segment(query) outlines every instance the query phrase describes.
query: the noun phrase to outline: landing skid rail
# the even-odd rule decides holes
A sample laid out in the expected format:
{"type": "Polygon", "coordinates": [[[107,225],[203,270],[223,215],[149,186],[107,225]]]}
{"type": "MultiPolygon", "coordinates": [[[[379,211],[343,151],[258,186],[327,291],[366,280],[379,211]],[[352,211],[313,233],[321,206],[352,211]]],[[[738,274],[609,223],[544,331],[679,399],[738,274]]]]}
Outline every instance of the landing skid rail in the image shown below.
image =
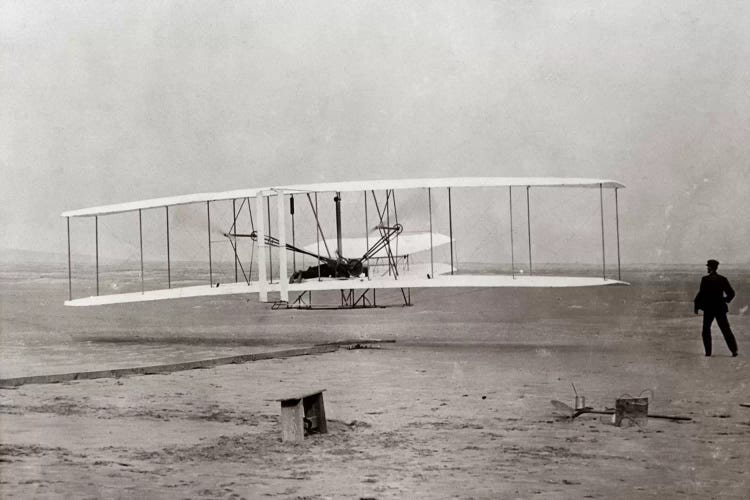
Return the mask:
{"type": "Polygon", "coordinates": [[[291,302],[283,301],[275,301],[272,305],[272,310],[285,309],[312,309],[312,291],[306,291],[299,294],[296,299],[291,302]]]}
{"type": "MultiPolygon", "coordinates": [[[[340,305],[323,305],[325,304],[314,305],[312,299],[312,291],[308,290],[301,293],[292,301],[288,302],[284,301],[275,301],[272,305],[272,310],[287,309],[326,310],[353,309],[382,308],[391,307],[387,305],[377,305],[376,289],[366,289],[358,295],[356,289],[340,289],[340,305]]],[[[403,299],[403,307],[412,306],[411,299],[410,288],[399,288],[403,299]]]]}

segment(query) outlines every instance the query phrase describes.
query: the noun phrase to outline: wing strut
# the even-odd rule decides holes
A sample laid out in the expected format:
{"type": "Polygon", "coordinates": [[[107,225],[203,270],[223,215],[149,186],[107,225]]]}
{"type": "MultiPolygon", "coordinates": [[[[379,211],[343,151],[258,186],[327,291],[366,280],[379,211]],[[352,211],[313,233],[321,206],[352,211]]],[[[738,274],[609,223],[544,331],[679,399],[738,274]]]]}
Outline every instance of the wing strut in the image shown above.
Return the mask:
{"type": "Polygon", "coordinates": [[[527,224],[528,238],[529,260],[529,275],[533,275],[532,260],[531,232],[530,207],[530,201],[529,196],[530,186],[526,186],[527,215],[527,224]]]}
{"type": "MultiPolygon", "coordinates": [[[[246,280],[249,286],[250,280],[252,276],[252,266],[254,261],[255,247],[255,243],[252,243],[250,251],[251,249],[250,261],[246,280]]],[[[251,230],[255,230],[254,222],[252,214],[250,199],[251,198],[247,197],[245,199],[247,203],[248,211],[249,216],[251,225],[251,230]]],[[[243,272],[244,275],[244,269],[243,272]]]]}
{"type": "Polygon", "coordinates": [[[95,216],[95,253],[96,265],[95,263],[96,271],[96,294],[98,297],[100,293],[99,278],[99,250],[98,227],[98,216],[95,216]]]}
{"type": "MultiPolygon", "coordinates": [[[[318,217],[318,200],[317,193],[316,191],[315,196],[314,216],[315,216],[317,230],[316,232],[317,248],[317,252],[320,256],[320,237],[322,234],[318,217]]],[[[321,274],[320,259],[317,260],[318,277],[318,281],[321,281],[321,274]]],[[[310,202],[312,209],[312,202],[308,193],[308,199],[310,202]]],[[[326,243],[326,250],[330,258],[330,252],[329,252],[326,243]]],[[[325,244],[325,238],[324,241],[325,244]]]]}
{"type": "Polygon", "coordinates": [[[454,273],[454,263],[453,240],[453,236],[452,213],[451,192],[451,188],[449,187],[447,188],[448,196],[449,223],[450,254],[451,264],[451,269],[450,274],[453,275],[454,273]]]}
{"type": "Polygon", "coordinates": [[[138,209],[139,223],[139,234],[140,256],[140,268],[141,288],[141,292],[144,293],[144,275],[143,252],[143,247],[142,224],[142,209],[138,209]]]}
{"type": "MultiPolygon", "coordinates": [[[[369,248],[369,231],[368,214],[367,191],[365,190],[363,191],[364,197],[364,205],[365,227],[365,232],[366,248],[369,248]]],[[[370,279],[369,272],[368,273],[368,280],[370,279]]]]}
{"type": "MultiPolygon", "coordinates": [[[[270,205],[270,196],[266,196],[266,204],[267,214],[266,212],[267,220],[267,232],[270,236],[272,228],[271,224],[270,205]]],[[[269,282],[273,282],[272,254],[272,253],[269,249],[268,254],[269,276],[269,282]]]]}
{"type": "Polygon", "coordinates": [[[170,244],[170,240],[169,217],[169,206],[165,206],[166,212],[166,232],[167,260],[168,282],[168,288],[172,289],[171,288],[171,267],[170,244]]]}
{"type": "Polygon", "coordinates": [[[602,265],[603,279],[606,280],[606,268],[605,245],[604,220],[603,205],[603,186],[600,182],[599,186],[600,202],[600,209],[601,231],[602,255],[602,265]]]}
{"type": "Polygon", "coordinates": [[[66,217],[67,235],[68,260],[68,270],[69,292],[69,300],[72,300],[72,279],[71,258],[71,254],[70,231],[70,217],[66,217]]]}
{"type": "Polygon", "coordinates": [[[619,223],[619,219],[618,196],[618,188],[614,188],[615,197],[616,219],[617,250],[618,270],[618,281],[621,281],[621,277],[620,254],[620,244],[619,223]]]}
{"type": "MultiPolygon", "coordinates": [[[[290,211],[292,226],[292,246],[296,246],[295,229],[295,217],[294,196],[292,193],[290,196],[290,211]]],[[[296,271],[296,253],[293,253],[292,258],[293,256],[293,273],[297,272],[296,271]]]]}
{"type": "Polygon", "coordinates": [[[258,270],[259,292],[259,298],[260,302],[268,302],[267,280],[266,276],[265,257],[266,245],[263,212],[263,196],[262,192],[259,192],[256,197],[256,212],[258,215],[258,224],[257,228],[258,240],[258,270]]]}
{"type": "Polygon", "coordinates": [[[431,278],[434,278],[434,270],[433,247],[433,232],[432,215],[431,192],[431,188],[427,187],[428,197],[428,208],[429,216],[430,238],[430,254],[431,278]]]}
{"type": "Polygon", "coordinates": [[[335,204],[336,226],[337,250],[337,258],[343,258],[342,239],[341,214],[341,197],[340,192],[336,192],[334,199],[335,204]]]}
{"type": "Polygon", "coordinates": [[[512,278],[515,279],[514,251],[513,232],[513,216],[512,193],[512,187],[508,185],[509,193],[509,202],[510,224],[510,233],[511,255],[511,266],[512,278]]]}
{"type": "Polygon", "coordinates": [[[288,292],[288,278],[287,259],[285,251],[287,246],[286,241],[285,213],[284,206],[284,194],[282,190],[277,190],[277,219],[279,239],[279,249],[278,253],[279,265],[279,285],[280,301],[288,303],[289,299],[288,292]]]}
{"type": "MultiPolygon", "coordinates": [[[[235,283],[239,282],[238,281],[238,258],[236,244],[230,240],[232,244],[234,256],[234,265],[235,283]]],[[[237,211],[236,208],[236,199],[232,198],[233,219],[232,232],[236,232],[237,211]]]]}
{"type": "MultiPolygon", "coordinates": [[[[395,226],[399,226],[398,214],[397,207],[396,199],[395,190],[391,190],[393,202],[393,207],[395,222],[395,226]]],[[[396,256],[400,255],[399,254],[399,237],[400,231],[396,233],[395,241],[396,251],[396,256]]]]}
{"type": "MultiPolygon", "coordinates": [[[[381,238],[386,238],[386,231],[390,231],[391,226],[390,221],[390,211],[391,197],[395,197],[395,191],[391,189],[386,192],[386,203],[384,208],[386,212],[387,230],[381,229],[381,238]]],[[[397,261],[393,254],[393,251],[390,242],[390,238],[387,238],[386,241],[387,249],[392,265],[394,276],[397,280],[398,276],[397,261]]],[[[395,206],[395,199],[394,201],[394,208],[395,206]]]]}
{"type": "Polygon", "coordinates": [[[211,229],[210,204],[210,201],[206,201],[207,213],[207,223],[208,245],[209,269],[209,274],[210,284],[211,288],[213,285],[212,272],[212,254],[211,233],[210,235],[211,229]]]}

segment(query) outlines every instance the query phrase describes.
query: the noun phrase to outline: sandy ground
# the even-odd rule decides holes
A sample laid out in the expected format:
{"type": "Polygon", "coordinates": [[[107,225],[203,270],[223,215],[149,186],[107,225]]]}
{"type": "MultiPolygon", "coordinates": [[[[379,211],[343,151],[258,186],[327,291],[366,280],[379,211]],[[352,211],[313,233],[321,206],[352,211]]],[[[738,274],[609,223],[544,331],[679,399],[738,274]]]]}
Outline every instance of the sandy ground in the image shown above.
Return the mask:
{"type": "Polygon", "coordinates": [[[750,402],[747,353],[749,317],[734,310],[730,318],[740,343],[741,357],[731,358],[717,332],[713,358],[704,358],[699,336],[700,319],[692,315],[689,290],[697,276],[676,280],[650,274],[635,276],[633,287],[577,291],[529,290],[415,291],[415,306],[362,311],[269,311],[266,306],[231,298],[78,310],[59,307],[60,283],[20,280],[2,294],[3,377],[104,364],[198,359],[208,355],[241,354],[353,338],[389,338],[397,342],[370,349],[341,349],[335,353],[155,375],[0,389],[0,498],[265,498],[750,498],[750,409],[739,405],[750,402]],[[584,415],[572,421],[559,414],[549,402],[554,398],[573,405],[572,382],[595,408],[613,407],[616,397],[648,391],[651,412],[693,417],[689,423],[650,419],[645,427],[614,427],[608,416],[584,415]],[[278,397],[323,387],[330,433],[308,437],[302,444],[281,443],[278,397]],[[49,305],[46,314],[27,314],[39,301],[49,305]]]}

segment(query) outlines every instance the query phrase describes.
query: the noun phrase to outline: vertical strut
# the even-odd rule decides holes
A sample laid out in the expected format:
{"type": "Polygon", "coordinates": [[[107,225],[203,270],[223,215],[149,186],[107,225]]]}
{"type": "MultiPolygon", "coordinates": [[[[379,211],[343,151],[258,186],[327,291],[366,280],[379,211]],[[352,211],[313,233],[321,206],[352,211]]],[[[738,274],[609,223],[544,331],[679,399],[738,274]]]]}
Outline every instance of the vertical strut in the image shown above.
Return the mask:
{"type": "MultiPolygon", "coordinates": [[[[392,195],[395,226],[399,225],[397,205],[395,194],[395,190],[391,190],[392,195]]],[[[399,233],[396,233],[395,239],[396,253],[397,258],[399,254],[399,233]]]]}
{"type": "Polygon", "coordinates": [[[507,188],[509,189],[510,225],[510,232],[511,254],[511,266],[512,276],[514,280],[515,278],[514,255],[513,228],[513,218],[512,195],[512,187],[510,186],[507,188]]]}
{"type": "MultiPolygon", "coordinates": [[[[367,209],[367,191],[366,188],[363,192],[365,196],[365,253],[370,252],[370,223],[368,222],[367,209]]],[[[367,275],[367,281],[370,281],[370,272],[368,268],[367,275]]],[[[366,263],[369,267],[370,263],[370,259],[367,259],[366,263]]]]}
{"type": "Polygon", "coordinates": [[[213,286],[212,271],[212,255],[211,230],[210,205],[210,201],[206,201],[207,211],[207,224],[208,242],[209,270],[210,286],[213,286]]]}
{"type": "Polygon", "coordinates": [[[172,289],[171,288],[171,267],[170,244],[170,239],[169,216],[169,206],[165,206],[166,212],[166,234],[167,254],[168,288],[172,289]]]}
{"type": "Polygon", "coordinates": [[[337,238],[337,260],[343,258],[342,237],[341,210],[341,196],[340,192],[336,192],[334,199],[335,203],[336,226],[337,238]]]}
{"type": "Polygon", "coordinates": [[[618,195],[618,188],[614,188],[615,196],[616,219],[616,223],[617,250],[618,274],[618,280],[621,280],[621,275],[620,252],[620,245],[619,222],[619,218],[618,195]]]}
{"type": "MultiPolygon", "coordinates": [[[[391,227],[390,222],[390,190],[386,190],[386,200],[385,204],[384,209],[386,213],[386,225],[389,229],[391,227]]],[[[388,240],[389,265],[388,270],[390,277],[391,273],[391,253],[390,240],[388,240]]],[[[394,261],[394,266],[397,265],[394,261]]]]}
{"type": "MultiPolygon", "coordinates": [[[[253,218],[250,200],[249,197],[244,198],[246,199],[248,209],[249,219],[250,217],[251,230],[255,230],[254,220],[253,218]]],[[[256,208],[257,210],[257,205],[256,208]]]]}
{"type": "Polygon", "coordinates": [[[602,183],[599,184],[600,204],[600,209],[601,231],[602,259],[602,265],[603,279],[607,280],[606,279],[606,269],[605,246],[604,219],[603,208],[603,187],[602,183]]]}
{"type": "Polygon", "coordinates": [[[454,259],[453,236],[452,213],[451,188],[449,187],[447,188],[448,196],[449,222],[449,230],[450,248],[451,270],[450,274],[453,275],[454,273],[454,259]]]}
{"type": "MultiPolygon", "coordinates": [[[[272,228],[271,224],[270,205],[270,196],[266,197],[267,221],[267,233],[270,237],[271,233],[271,228],[272,228]]],[[[273,282],[272,254],[269,248],[268,255],[269,277],[269,282],[273,282]]]]}
{"type": "MultiPolygon", "coordinates": [[[[252,280],[252,266],[254,261],[255,253],[255,244],[252,244],[250,248],[250,262],[248,268],[247,277],[245,278],[248,283],[252,280]]],[[[251,227],[251,231],[255,231],[255,226],[252,213],[250,198],[246,197],[245,199],[247,203],[248,212],[250,220],[251,227]]],[[[257,209],[257,203],[256,206],[257,209]]],[[[243,273],[244,276],[244,270],[243,273]]]]}
{"type": "Polygon", "coordinates": [[[139,209],[138,213],[139,217],[139,232],[140,254],[140,267],[141,289],[142,293],[144,293],[144,276],[143,253],[143,248],[142,225],[142,209],[139,209]]]}
{"type": "MultiPolygon", "coordinates": [[[[290,211],[292,226],[292,246],[296,247],[295,228],[295,213],[294,198],[293,193],[290,197],[290,211]]],[[[292,252],[293,262],[293,273],[296,273],[296,252],[292,252]]]]}
{"type": "Polygon", "coordinates": [[[258,192],[256,196],[256,210],[258,222],[257,229],[258,259],[258,273],[259,295],[259,302],[268,302],[267,285],[267,277],[265,263],[265,253],[267,249],[263,212],[263,192],[258,192]]]}
{"type": "MultiPolygon", "coordinates": [[[[238,265],[237,244],[235,239],[235,243],[232,245],[234,253],[234,261],[235,283],[239,282],[238,281],[238,265]]],[[[233,215],[233,219],[232,232],[236,233],[236,223],[237,219],[236,204],[236,199],[232,199],[233,215]]]]}
{"type": "MultiPolygon", "coordinates": [[[[320,232],[321,230],[318,217],[318,199],[317,192],[315,192],[315,215],[317,230],[316,234],[317,244],[317,255],[320,256],[320,232]]],[[[318,257],[317,261],[318,275],[318,281],[321,281],[321,273],[320,260],[318,257]]]]}
{"type": "MultiPolygon", "coordinates": [[[[390,218],[390,194],[391,194],[390,190],[386,190],[386,200],[385,204],[386,216],[386,225],[389,229],[391,227],[390,218]]],[[[391,274],[391,261],[393,259],[389,256],[392,252],[390,244],[390,238],[388,241],[389,265],[389,277],[391,274]]],[[[394,273],[397,274],[397,270],[395,268],[397,264],[394,259],[393,263],[394,273]]]]}
{"type": "Polygon", "coordinates": [[[288,303],[288,289],[286,243],[286,237],[284,201],[284,194],[280,189],[277,193],[277,213],[278,235],[279,282],[279,286],[280,300],[288,303]]]}
{"type": "Polygon", "coordinates": [[[431,273],[430,277],[434,279],[434,272],[433,249],[433,233],[432,216],[431,193],[431,188],[428,187],[428,206],[429,216],[430,238],[430,263],[431,273]]]}
{"type": "Polygon", "coordinates": [[[71,255],[70,232],[70,217],[66,217],[67,237],[68,259],[68,270],[69,292],[69,300],[72,300],[72,276],[71,255]]]}
{"type": "Polygon", "coordinates": [[[99,252],[98,229],[98,216],[95,216],[95,243],[96,265],[96,295],[98,296],[100,292],[99,279],[99,252]]]}
{"type": "Polygon", "coordinates": [[[527,186],[526,189],[527,213],[527,223],[528,239],[529,261],[529,274],[533,276],[532,259],[531,234],[530,213],[530,205],[529,194],[530,186],[527,186]]]}

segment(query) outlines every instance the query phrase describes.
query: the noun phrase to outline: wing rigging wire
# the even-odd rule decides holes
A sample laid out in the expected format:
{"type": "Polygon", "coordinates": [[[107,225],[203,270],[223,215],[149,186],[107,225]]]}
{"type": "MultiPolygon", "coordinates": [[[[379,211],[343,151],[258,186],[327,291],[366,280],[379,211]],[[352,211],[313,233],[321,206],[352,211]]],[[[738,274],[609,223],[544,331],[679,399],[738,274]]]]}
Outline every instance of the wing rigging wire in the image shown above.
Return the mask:
{"type": "Polygon", "coordinates": [[[306,193],[310,206],[314,216],[317,228],[317,231],[325,247],[328,258],[331,258],[330,250],[329,249],[319,221],[319,218],[317,208],[317,203],[313,204],[312,198],[311,198],[309,193],[306,193]]]}
{"type": "Polygon", "coordinates": [[[238,264],[244,280],[249,286],[252,275],[252,266],[254,259],[254,253],[255,243],[254,239],[250,250],[251,254],[249,267],[246,271],[241,258],[239,256],[238,250],[239,246],[237,240],[238,237],[246,237],[250,235],[237,233],[237,222],[245,205],[247,205],[252,232],[255,232],[249,198],[242,198],[242,202],[238,210],[235,210],[234,204],[235,200],[233,200],[233,221],[229,232],[223,234],[232,247],[234,252],[235,260],[235,281],[236,279],[237,269],[238,264]]]}
{"type": "MultiPolygon", "coordinates": [[[[392,190],[386,190],[386,202],[381,212],[381,210],[374,190],[371,190],[372,195],[376,208],[380,222],[377,228],[381,236],[381,240],[386,237],[385,228],[390,229],[389,220],[385,221],[383,219],[385,215],[388,219],[390,215],[389,208],[390,198],[392,190]]],[[[397,263],[395,261],[389,239],[384,247],[389,265],[389,274],[393,271],[395,279],[398,279],[397,263]]]]}

